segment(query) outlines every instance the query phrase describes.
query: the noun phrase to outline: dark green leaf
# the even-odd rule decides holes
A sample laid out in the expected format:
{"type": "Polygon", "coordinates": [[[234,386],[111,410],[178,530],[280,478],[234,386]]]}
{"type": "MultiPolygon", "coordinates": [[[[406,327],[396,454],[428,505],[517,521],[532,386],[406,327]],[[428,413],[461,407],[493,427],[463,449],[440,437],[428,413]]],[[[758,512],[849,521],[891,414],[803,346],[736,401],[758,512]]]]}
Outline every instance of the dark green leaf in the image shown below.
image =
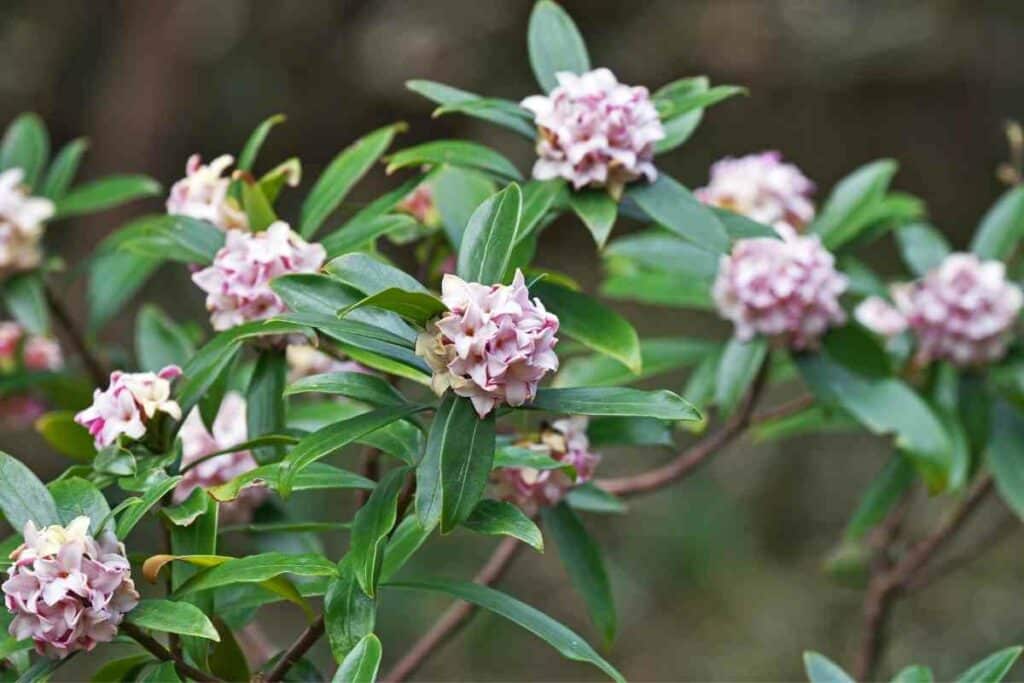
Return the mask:
{"type": "Polygon", "coordinates": [[[451,112],[461,113],[497,124],[532,138],[537,132],[531,124],[530,113],[510,101],[483,97],[474,93],[429,80],[411,80],[406,82],[407,88],[442,106],[433,112],[435,117],[451,112]]]}
{"type": "Polygon", "coordinates": [[[575,192],[569,193],[569,205],[590,231],[599,249],[603,248],[609,236],[616,219],[618,207],[617,202],[605,190],[584,190],[575,192]]]}
{"type": "Polygon", "coordinates": [[[920,277],[939,265],[952,250],[946,238],[932,226],[925,223],[911,223],[898,228],[895,233],[897,243],[903,260],[913,275],[920,277]]]}
{"type": "Polygon", "coordinates": [[[515,243],[522,216],[522,194],[518,185],[513,183],[483,202],[473,213],[466,228],[459,250],[457,272],[465,280],[484,284],[503,283],[508,269],[512,247],[515,243]]]}
{"type": "Polygon", "coordinates": [[[287,396],[304,393],[321,393],[341,395],[378,406],[399,406],[407,404],[407,400],[389,383],[379,377],[360,372],[334,372],[304,377],[289,385],[283,394],[287,396]]]}
{"type": "Polygon", "coordinates": [[[733,411],[751,387],[767,356],[768,346],[765,339],[757,338],[744,342],[734,337],[727,343],[718,366],[715,393],[715,402],[726,416],[733,411]]]}
{"type": "Polygon", "coordinates": [[[388,158],[387,174],[390,174],[397,170],[408,167],[433,166],[448,164],[453,166],[479,170],[494,176],[500,180],[521,180],[522,176],[513,164],[502,155],[486,146],[462,140],[439,140],[400,150],[388,158]]]}
{"type": "MultiPolygon", "coordinates": [[[[284,349],[265,349],[260,352],[247,390],[246,405],[247,435],[251,438],[280,433],[285,429],[285,405],[283,397],[287,374],[287,365],[284,349]]],[[[253,448],[252,453],[258,463],[279,461],[284,456],[284,447],[280,445],[271,445],[253,448]]]]}
{"type": "Polygon", "coordinates": [[[1006,260],[1011,256],[1024,232],[1024,186],[1018,186],[1007,191],[989,210],[982,219],[971,244],[971,251],[984,259],[993,259],[1006,260]]]}
{"type": "Polygon", "coordinates": [[[604,253],[610,271],[627,274],[638,267],[676,274],[680,279],[689,278],[696,278],[710,282],[714,277],[717,271],[718,256],[712,252],[681,240],[676,236],[659,229],[647,231],[616,240],[608,246],[604,253]]]}
{"type": "Polygon", "coordinates": [[[126,617],[127,621],[141,627],[162,632],[194,636],[216,641],[220,640],[217,630],[204,613],[194,605],[184,602],[156,599],[147,599],[141,601],[126,617]]]}
{"type": "Polygon", "coordinates": [[[729,248],[729,239],[724,227],[713,211],[694,197],[690,191],[666,174],[662,173],[654,183],[638,183],[630,186],[626,194],[652,219],[674,233],[696,245],[718,253],[725,253],[729,248]]]}
{"type": "Polygon", "coordinates": [[[957,677],[956,683],[999,683],[1008,673],[1021,654],[1023,648],[1019,646],[1014,646],[999,651],[987,657],[974,665],[957,677]]]}
{"type": "Polygon", "coordinates": [[[220,638],[219,642],[213,646],[210,652],[208,662],[210,672],[226,681],[250,681],[251,675],[245,653],[236,639],[229,625],[220,616],[213,616],[213,623],[220,638]]]}
{"type": "Polygon", "coordinates": [[[654,102],[660,117],[664,120],[670,120],[677,117],[684,116],[692,112],[705,109],[717,103],[738,95],[747,94],[747,89],[742,87],[723,85],[704,90],[693,90],[686,92],[681,89],[674,89],[659,97],[655,95],[654,102]]]}
{"type": "Polygon", "coordinates": [[[42,276],[39,272],[27,272],[10,277],[3,285],[3,298],[6,308],[21,325],[29,332],[36,335],[48,335],[50,325],[49,310],[47,305],[42,276]]]}
{"type": "Polygon", "coordinates": [[[571,488],[566,497],[566,502],[574,509],[583,511],[607,514],[622,514],[627,512],[627,506],[620,499],[590,482],[571,488]]]}
{"type": "Polygon", "coordinates": [[[912,464],[908,458],[898,452],[893,456],[869,485],[847,525],[843,536],[845,541],[858,541],[864,538],[871,529],[881,522],[915,481],[915,472],[912,464]]]}
{"type": "Polygon", "coordinates": [[[601,292],[607,297],[641,302],[656,305],[702,310],[714,310],[715,306],[712,300],[709,283],[702,280],[680,281],[674,274],[654,271],[611,276],[602,283],[601,292]]]}
{"type": "Polygon", "coordinates": [[[121,309],[122,305],[132,297],[159,266],[163,257],[147,256],[120,249],[120,243],[133,234],[124,229],[114,233],[102,243],[89,264],[89,276],[87,290],[89,330],[93,332],[98,330],[121,309]]]}
{"type": "Polygon", "coordinates": [[[17,533],[21,533],[28,521],[33,521],[36,526],[40,528],[44,526],[61,523],[56,505],[51,494],[42,483],[23,463],[0,450],[0,511],[17,533]]]}
{"type": "Polygon", "coordinates": [[[380,641],[374,634],[370,633],[363,637],[342,661],[332,680],[332,683],[375,683],[382,658],[382,646],[380,641]]]}
{"type": "MultiPolygon", "coordinates": [[[[687,114],[662,121],[665,137],[655,143],[655,154],[659,155],[676,148],[686,142],[700,124],[703,116],[703,109],[696,109],[687,114]]],[[[679,94],[696,93],[707,91],[709,87],[708,79],[703,76],[678,80],[663,87],[653,94],[654,99],[666,97],[674,97],[679,94]]]]}
{"type": "Polygon", "coordinates": [[[8,127],[0,144],[0,172],[13,168],[20,168],[24,173],[24,183],[30,188],[36,188],[38,180],[47,163],[50,147],[49,136],[42,120],[35,113],[25,113],[17,117],[8,127]]]}
{"type": "Polygon", "coordinates": [[[540,0],[534,7],[529,20],[527,39],[530,64],[538,83],[545,92],[551,92],[558,84],[556,73],[564,71],[580,75],[591,69],[587,48],[582,37],[570,16],[557,4],[549,0],[540,0]]]}
{"type": "Polygon", "coordinates": [[[56,201],[60,200],[66,193],[74,179],[83,156],[88,147],[88,141],[81,137],[66,144],[56,156],[36,194],[56,201]]]}
{"type": "Polygon", "coordinates": [[[416,225],[416,221],[410,216],[398,214],[386,214],[349,226],[344,226],[331,234],[320,242],[326,251],[329,260],[343,254],[366,247],[379,237],[390,233],[408,230],[416,225]]]}
{"type": "Polygon", "coordinates": [[[162,191],[159,183],[143,175],[114,175],[87,183],[72,189],[56,203],[56,211],[55,218],[64,218],[91,213],[114,207],[136,199],[158,195],[162,191]]]}
{"type": "Polygon", "coordinates": [[[599,547],[589,534],[569,505],[564,502],[543,511],[543,522],[554,540],[571,583],[584,600],[592,621],[605,642],[609,644],[614,641],[617,628],[616,612],[609,582],[599,547]]]}
{"type": "Polygon", "coordinates": [[[479,501],[468,518],[463,522],[463,526],[477,533],[492,535],[504,535],[516,538],[541,552],[544,548],[543,538],[540,530],[534,522],[522,512],[520,508],[510,502],[485,499],[479,501]]]}
{"type": "Polygon", "coordinates": [[[826,248],[834,250],[857,236],[864,228],[868,227],[875,216],[875,207],[883,198],[898,167],[895,161],[884,159],[869,163],[857,169],[836,184],[818,215],[809,228],[809,232],[819,235],[826,248]]]}
{"type": "Polygon", "coordinates": [[[416,292],[429,292],[426,288],[416,280],[402,271],[366,254],[353,253],[339,257],[327,263],[325,270],[335,279],[368,295],[392,288],[416,292]]]}
{"type": "Polygon", "coordinates": [[[339,311],[339,317],[345,317],[354,310],[364,307],[375,307],[394,312],[400,316],[421,326],[440,315],[448,310],[446,305],[438,298],[431,294],[415,291],[410,291],[394,288],[389,288],[369,296],[339,311]]]}
{"type": "Polygon", "coordinates": [[[320,555],[312,554],[289,554],[277,552],[270,552],[239,558],[228,558],[222,562],[204,569],[176,589],[175,595],[184,595],[221,586],[239,583],[259,583],[286,574],[301,576],[337,576],[338,572],[336,565],[320,555]]]}
{"type": "Polygon", "coordinates": [[[387,581],[399,571],[413,554],[420,548],[434,530],[422,527],[416,514],[409,514],[401,521],[390,538],[385,548],[379,581],[387,581]]]}
{"type": "Polygon", "coordinates": [[[324,599],[325,628],[335,660],[340,661],[346,657],[363,637],[371,633],[375,627],[376,607],[375,601],[363,591],[357,578],[349,555],[339,565],[339,575],[330,582],[324,599]]]}
{"type": "MultiPolygon", "coordinates": [[[[351,488],[372,489],[375,485],[373,481],[354,473],[322,463],[312,463],[296,476],[291,483],[291,491],[330,489],[346,489],[351,488]]],[[[240,475],[230,481],[207,490],[209,495],[221,502],[234,500],[245,487],[263,484],[274,491],[279,489],[281,463],[273,463],[268,465],[263,465],[240,475]]]]}
{"type": "Polygon", "coordinates": [[[78,477],[68,477],[50,483],[47,487],[55,503],[60,523],[66,526],[80,516],[88,517],[90,521],[89,532],[97,536],[101,530],[99,525],[109,518],[110,508],[102,493],[92,482],[78,477]]]}
{"type": "Polygon", "coordinates": [[[201,487],[195,487],[189,494],[185,500],[178,504],[162,507],[159,512],[176,526],[189,526],[199,517],[207,511],[207,494],[205,489],[201,487]]]}
{"type": "Polygon", "coordinates": [[[276,114],[269,117],[260,123],[250,136],[240,154],[238,159],[237,168],[242,171],[252,171],[256,158],[270,131],[273,127],[285,121],[286,117],[282,114],[276,114]]]}
{"type": "Polygon", "coordinates": [[[646,391],[630,388],[608,387],[598,387],[580,388],[540,389],[530,407],[551,412],[585,415],[612,416],[632,416],[651,417],[668,420],[700,420],[700,414],[684,399],[669,391],[646,391]]]}
{"type": "Polygon", "coordinates": [[[366,503],[359,509],[354,518],[351,531],[350,545],[347,557],[364,592],[372,598],[376,592],[376,584],[381,565],[383,545],[396,522],[398,500],[409,469],[404,467],[392,470],[385,475],[373,491],[366,503]]]}
{"type": "Polygon", "coordinates": [[[998,490],[1005,501],[1018,515],[1024,517],[1024,451],[1020,448],[1024,440],[1024,419],[1014,407],[1000,400],[995,406],[988,443],[987,455],[988,463],[992,470],[998,490]]]}
{"type": "Polygon", "coordinates": [[[591,445],[596,448],[604,446],[674,446],[671,424],[658,419],[642,417],[602,417],[591,420],[587,430],[591,445]]]}
{"type": "Polygon", "coordinates": [[[466,227],[474,211],[486,200],[496,192],[495,182],[487,175],[479,171],[453,166],[440,166],[431,173],[429,184],[441,221],[442,226],[453,248],[457,250],[466,227]]]}
{"type": "Polygon", "coordinates": [[[156,661],[149,653],[124,657],[107,662],[94,673],[91,679],[91,683],[121,683],[125,681],[134,680],[139,670],[146,664],[156,661]]]}
{"type": "Polygon", "coordinates": [[[149,509],[159,501],[181,481],[182,477],[176,476],[163,479],[159,484],[149,487],[141,498],[139,503],[126,508],[117,522],[116,535],[119,539],[125,539],[135,526],[139,522],[149,509]]]}
{"type": "Polygon", "coordinates": [[[225,241],[225,233],[211,223],[185,216],[175,215],[144,216],[125,227],[116,243],[116,247],[148,258],[177,261],[189,264],[209,265],[217,253],[223,246],[225,241]]]}
{"type": "Polygon", "coordinates": [[[621,363],[608,357],[596,356],[587,356],[570,359],[563,364],[554,381],[555,387],[588,386],[612,386],[630,383],[700,363],[714,351],[716,344],[710,341],[687,338],[641,339],[640,348],[642,371],[637,375],[621,363]]]}
{"type": "Polygon", "coordinates": [[[185,365],[195,353],[195,347],[190,336],[155,305],[147,304],[141,308],[136,318],[135,347],[140,370],[155,372],[168,365],[185,365]]]}

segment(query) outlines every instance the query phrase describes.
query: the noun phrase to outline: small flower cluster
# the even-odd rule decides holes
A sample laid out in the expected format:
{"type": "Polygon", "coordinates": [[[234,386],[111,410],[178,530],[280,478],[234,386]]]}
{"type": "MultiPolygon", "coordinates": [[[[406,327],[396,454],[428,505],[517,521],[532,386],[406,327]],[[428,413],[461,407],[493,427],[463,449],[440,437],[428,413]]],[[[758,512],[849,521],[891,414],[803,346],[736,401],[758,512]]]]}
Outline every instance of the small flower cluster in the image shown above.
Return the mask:
{"type": "Polygon", "coordinates": [[[799,231],[814,218],[815,208],[810,198],[815,189],[814,183],[805,176],[796,165],[782,162],[781,152],[767,151],[736,158],[727,157],[712,165],[708,185],[695,191],[696,197],[705,203],[735,212],[766,225],[777,226],[785,224],[799,231]]]}
{"type": "Polygon", "coordinates": [[[440,212],[434,200],[434,195],[430,185],[423,183],[418,186],[396,205],[396,210],[411,216],[424,226],[430,228],[437,228],[441,222],[440,212]]]}
{"type": "Polygon", "coordinates": [[[522,273],[517,270],[511,285],[486,285],[466,282],[455,275],[446,275],[442,282],[442,301],[450,310],[417,338],[416,353],[424,358],[433,370],[433,388],[439,396],[449,387],[458,395],[470,398],[478,414],[483,418],[498,404],[518,406],[533,399],[539,382],[547,372],[557,370],[558,359],[554,351],[559,322],[557,317],[547,312],[538,298],[531,300],[522,273]]]}
{"type": "Polygon", "coordinates": [[[589,186],[603,186],[617,198],[626,184],[641,177],[653,182],[658,177],[653,161],[655,143],[665,137],[664,129],[646,88],[621,85],[609,69],[599,68],[580,75],[562,71],[556,75],[559,85],[548,96],[538,95],[525,98],[520,105],[532,112],[539,130],[538,159],[533,168],[533,177],[541,181],[561,177],[571,182],[576,190],[589,186]]]}
{"type": "Polygon", "coordinates": [[[237,229],[248,230],[247,216],[229,195],[231,179],[222,175],[235,160],[231,155],[220,155],[208,165],[202,165],[200,155],[194,154],[188,160],[186,166],[186,176],[175,183],[172,187],[166,203],[167,214],[180,215],[207,221],[225,230],[237,229]]]}
{"type": "Polygon", "coordinates": [[[892,337],[911,329],[917,343],[916,361],[922,365],[935,360],[945,360],[962,367],[979,365],[997,360],[1004,355],[1014,325],[1024,303],[1024,295],[1018,286],[1007,280],[1004,264],[998,261],[983,261],[973,254],[957,253],[947,256],[941,264],[916,282],[894,285],[891,290],[895,307],[877,296],[868,298],[858,306],[854,315],[864,326],[883,336],[892,337]]]}
{"type": "Polygon", "coordinates": [[[44,198],[29,196],[23,184],[24,172],[18,168],[13,168],[0,173],[0,276],[34,268],[40,264],[42,257],[40,244],[44,229],[42,224],[54,215],[55,209],[53,202],[44,198]]]}
{"type": "MultiPolygon", "coordinates": [[[[182,463],[183,468],[210,454],[230,448],[247,440],[246,401],[238,392],[227,392],[224,397],[210,431],[204,425],[197,408],[192,411],[182,425],[179,433],[182,443],[182,463]]],[[[225,483],[258,466],[250,451],[240,451],[225,454],[204,460],[187,469],[182,480],[174,490],[173,498],[175,503],[181,503],[196,488],[208,489],[225,483]]],[[[220,505],[220,520],[225,523],[244,523],[251,519],[252,513],[267,497],[267,489],[259,487],[248,487],[243,490],[237,499],[220,505]]]]}
{"type": "Polygon", "coordinates": [[[788,225],[778,225],[781,239],[755,238],[740,240],[734,245],[731,254],[722,257],[717,277],[713,289],[713,295],[720,314],[734,323],[736,336],[745,342],[757,334],[778,339],[793,349],[813,348],[822,334],[830,327],[845,322],[845,314],[838,300],[847,287],[847,279],[836,270],[833,257],[821,244],[817,236],[800,236],[788,225]]]}
{"type": "Polygon", "coordinates": [[[31,371],[58,371],[63,365],[63,356],[59,345],[56,340],[50,337],[30,334],[18,323],[11,321],[2,321],[0,325],[0,372],[12,371],[21,367],[31,371]]]}
{"type": "Polygon", "coordinates": [[[95,389],[92,405],[75,415],[75,421],[85,427],[93,437],[97,449],[102,449],[115,443],[122,435],[134,440],[142,438],[146,433],[150,423],[161,412],[177,420],[181,418],[180,406],[171,398],[170,382],[182,373],[177,366],[167,366],[158,373],[124,373],[120,371],[111,372],[109,386],[105,390],[95,389]]]}
{"type": "Polygon", "coordinates": [[[599,454],[592,452],[587,434],[588,418],[581,416],[575,416],[557,420],[542,430],[539,443],[519,444],[525,447],[549,455],[552,459],[572,467],[575,471],[575,478],[562,469],[540,470],[529,468],[502,468],[495,473],[500,497],[515,503],[531,515],[540,508],[557,504],[571,488],[590,480],[601,458],[599,454]]]}
{"type": "Polygon", "coordinates": [[[39,653],[58,658],[80,650],[92,650],[97,643],[113,641],[124,615],[138,605],[139,595],[130,576],[130,566],[123,547],[109,531],[96,538],[89,534],[90,518],[82,516],[75,519],[66,527],[54,525],[39,530],[30,520],[24,528],[24,543],[11,554],[13,564],[8,571],[9,577],[2,585],[6,607],[14,616],[8,631],[17,640],[32,638],[39,653]]]}
{"type": "Polygon", "coordinates": [[[222,331],[246,322],[268,318],[286,312],[287,308],[282,300],[270,287],[271,280],[284,274],[316,272],[323,264],[327,254],[321,245],[307,243],[284,222],[278,221],[269,226],[266,231],[254,233],[237,230],[227,232],[225,246],[218,251],[211,265],[193,274],[192,279],[207,294],[206,305],[211,314],[211,324],[215,330],[222,331]]]}

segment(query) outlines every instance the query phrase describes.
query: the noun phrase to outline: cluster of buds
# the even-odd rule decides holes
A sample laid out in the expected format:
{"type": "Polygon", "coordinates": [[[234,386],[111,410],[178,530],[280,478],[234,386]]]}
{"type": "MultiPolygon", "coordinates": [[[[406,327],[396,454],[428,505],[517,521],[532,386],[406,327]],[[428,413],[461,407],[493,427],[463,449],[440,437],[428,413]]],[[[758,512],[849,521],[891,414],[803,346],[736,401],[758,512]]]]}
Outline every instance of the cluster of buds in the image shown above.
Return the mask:
{"type": "Polygon", "coordinates": [[[104,390],[95,389],[92,405],[75,415],[75,421],[85,427],[93,437],[97,449],[102,449],[115,443],[122,436],[135,440],[141,439],[147,432],[149,425],[161,414],[165,414],[176,420],[181,418],[180,406],[171,398],[171,381],[182,373],[178,366],[167,366],[158,373],[125,373],[118,371],[111,373],[108,387],[104,390]]]}
{"type": "Polygon", "coordinates": [[[494,472],[499,496],[518,505],[529,514],[533,514],[540,508],[557,504],[570,489],[591,479],[601,456],[592,452],[586,432],[589,419],[581,415],[554,421],[542,429],[538,441],[517,444],[544,454],[574,470],[575,477],[564,469],[540,470],[529,468],[503,468],[494,472]]]}
{"type": "Polygon", "coordinates": [[[269,286],[273,278],[292,273],[312,273],[318,271],[327,257],[322,245],[307,243],[284,222],[276,221],[265,231],[253,233],[237,230],[227,231],[225,246],[218,251],[211,265],[193,274],[192,280],[207,293],[206,304],[211,314],[211,324],[215,330],[222,331],[247,322],[269,318],[286,312],[287,308],[283,301],[269,286]]]}
{"type": "Polygon", "coordinates": [[[1003,356],[1024,300],[1024,295],[1018,286],[1007,280],[1004,264],[998,261],[983,261],[973,254],[956,253],[947,256],[941,264],[916,282],[895,285],[891,288],[894,306],[879,297],[871,297],[860,304],[855,312],[856,319],[867,328],[885,337],[895,337],[910,328],[917,343],[916,361],[920,366],[935,360],[946,360],[960,367],[975,366],[995,361],[1003,356]]]}
{"type": "Polygon", "coordinates": [[[11,372],[22,368],[31,371],[55,371],[63,368],[63,357],[59,344],[52,337],[30,334],[18,323],[11,321],[2,321],[0,325],[0,372],[11,372]]]}
{"type": "Polygon", "coordinates": [[[558,359],[554,351],[559,322],[557,317],[547,312],[538,298],[531,300],[522,273],[517,270],[511,285],[469,283],[453,275],[445,275],[442,284],[442,301],[450,310],[417,338],[416,353],[424,358],[433,371],[433,388],[439,396],[449,387],[458,395],[470,398],[479,416],[484,417],[498,404],[519,406],[533,399],[539,382],[547,372],[557,370],[558,359]]]}
{"type": "Polygon", "coordinates": [[[81,515],[66,526],[54,525],[39,529],[29,520],[24,529],[24,543],[11,554],[12,565],[8,571],[9,577],[2,586],[6,608],[15,615],[8,630],[16,640],[32,638],[39,653],[58,658],[80,650],[92,650],[97,643],[112,641],[125,614],[138,605],[139,595],[130,576],[130,566],[123,547],[109,530],[95,539],[89,532],[90,519],[81,515]]]}
{"type": "Polygon", "coordinates": [[[421,183],[394,207],[398,211],[407,214],[415,219],[426,228],[435,228],[440,226],[441,222],[440,212],[434,200],[434,194],[429,184],[421,183]]]}
{"type": "MultiPolygon", "coordinates": [[[[212,425],[212,429],[208,431],[201,418],[198,409],[192,411],[182,425],[179,434],[182,444],[182,468],[186,467],[213,453],[222,451],[247,441],[246,401],[238,392],[227,392],[224,397],[212,425]]],[[[208,458],[188,468],[173,494],[174,503],[181,503],[196,488],[208,489],[225,483],[258,466],[250,451],[239,451],[208,458]]],[[[267,489],[259,487],[249,487],[242,490],[237,499],[220,505],[220,519],[226,523],[243,523],[250,520],[253,512],[267,497],[267,489]]]]}
{"type": "Polygon", "coordinates": [[[43,223],[54,215],[55,208],[53,202],[44,198],[30,196],[23,184],[24,172],[18,168],[13,168],[0,173],[0,276],[35,268],[40,264],[42,256],[40,244],[44,230],[43,223]]]}
{"type": "Polygon", "coordinates": [[[614,198],[619,196],[626,184],[641,177],[653,182],[658,177],[653,161],[655,143],[665,137],[664,129],[646,87],[621,85],[609,69],[599,68],[580,75],[564,71],[556,74],[559,85],[548,96],[538,95],[525,98],[520,105],[532,112],[539,131],[537,149],[538,159],[533,168],[533,177],[541,181],[561,177],[571,182],[576,190],[589,186],[604,186],[614,198]]]}
{"type": "Polygon", "coordinates": [[[727,157],[712,165],[708,185],[695,191],[695,196],[704,203],[738,213],[763,224],[772,226],[787,225],[800,232],[814,217],[815,208],[811,198],[816,186],[795,165],[783,162],[779,151],[767,151],[736,158],[727,157]]]}
{"type": "Polygon", "coordinates": [[[186,176],[175,183],[172,187],[166,203],[167,214],[181,215],[209,222],[225,230],[237,229],[248,230],[247,216],[234,199],[229,196],[231,179],[223,174],[234,162],[233,156],[227,155],[219,156],[208,165],[203,165],[199,154],[194,154],[188,160],[186,166],[186,176]]]}
{"type": "Polygon", "coordinates": [[[778,225],[781,239],[769,238],[755,238],[740,240],[735,244],[730,254],[722,257],[712,293],[720,314],[734,324],[736,336],[744,342],[759,334],[776,339],[794,349],[813,348],[828,328],[845,322],[845,314],[838,299],[847,287],[847,279],[836,270],[833,257],[821,244],[817,236],[799,236],[789,225],[778,225]]]}

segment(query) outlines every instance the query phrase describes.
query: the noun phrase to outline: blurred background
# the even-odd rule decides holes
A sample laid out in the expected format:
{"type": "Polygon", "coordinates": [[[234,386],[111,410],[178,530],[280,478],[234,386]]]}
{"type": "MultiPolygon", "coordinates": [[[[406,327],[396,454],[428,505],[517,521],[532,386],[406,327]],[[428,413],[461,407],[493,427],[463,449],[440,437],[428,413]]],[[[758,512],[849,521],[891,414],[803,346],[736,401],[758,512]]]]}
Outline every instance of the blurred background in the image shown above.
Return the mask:
{"type": "MultiPolygon", "coordinates": [[[[256,123],[279,111],[289,120],[274,131],[261,157],[268,164],[297,154],[303,162],[307,185],[339,149],[375,127],[402,119],[412,126],[399,145],[440,137],[464,137],[491,144],[527,169],[533,155],[529,145],[510,133],[463,117],[430,118],[431,104],[404,89],[407,78],[427,78],[516,101],[536,90],[526,57],[527,0],[205,0],[110,2],[103,0],[5,0],[0,8],[0,121],[30,109],[44,117],[57,145],[84,134],[93,142],[82,177],[118,172],[144,172],[168,185],[182,175],[188,154],[236,153],[256,123]]],[[[1003,121],[1024,114],[1024,2],[968,0],[861,2],[854,0],[562,0],[587,39],[594,64],[611,67],[623,82],[657,87],[678,77],[707,73],[714,82],[745,84],[751,95],[713,107],[690,142],[659,162],[691,188],[705,183],[709,164],[719,157],[776,148],[819,184],[819,200],[838,178],[863,163],[885,155],[901,162],[894,186],[926,199],[932,220],[960,247],[1001,190],[993,170],[1006,156],[1003,121]]],[[[605,547],[620,614],[620,638],[607,654],[631,680],[802,680],[801,654],[812,647],[849,666],[859,631],[861,591],[839,584],[820,571],[861,491],[890,453],[878,438],[837,436],[735,446],[684,485],[632,502],[630,517],[589,516],[585,522],[605,547]]],[[[926,662],[947,679],[984,654],[1024,639],[1019,609],[1022,539],[1013,533],[977,561],[898,605],[881,671],[888,674],[911,662],[926,662]]],[[[594,670],[564,660],[526,632],[483,613],[420,672],[420,680],[593,680],[594,670]]],[[[523,553],[502,587],[597,641],[577,598],[566,586],[556,553],[523,553]]],[[[405,593],[387,594],[380,623],[387,663],[392,662],[444,607],[445,601],[405,593]]],[[[568,219],[544,233],[539,260],[569,273],[593,291],[600,274],[591,240],[581,225],[568,219]]],[[[74,265],[125,219],[162,206],[155,201],[50,229],[51,246],[74,265]]],[[[410,571],[466,577],[490,551],[491,541],[457,535],[427,547],[410,571]]],[[[727,328],[709,315],[618,305],[645,335],[725,336],[727,328]]],[[[167,267],[139,298],[157,301],[176,318],[202,317],[202,298],[182,268],[167,267]]],[[[23,455],[40,474],[53,475],[62,465],[32,434],[0,435],[4,449],[23,455]]],[[[264,614],[270,638],[283,646],[301,629],[296,612],[282,607],[264,614]]],[[[669,452],[606,453],[604,474],[647,468],[669,452]]],[[[967,546],[1010,515],[992,500],[964,535],[967,546]]],[[[892,244],[880,241],[866,258],[884,271],[897,272],[892,244]]],[[[130,346],[131,312],[107,329],[104,344],[130,346]]],[[[910,535],[934,522],[939,505],[919,499],[910,535]]],[[[357,203],[395,184],[379,172],[358,187],[357,203]]],[[[328,673],[329,655],[322,643],[313,655],[328,673]]],[[[77,309],[82,292],[66,292],[77,309]]],[[[58,674],[75,680],[85,668],[58,674]]]]}

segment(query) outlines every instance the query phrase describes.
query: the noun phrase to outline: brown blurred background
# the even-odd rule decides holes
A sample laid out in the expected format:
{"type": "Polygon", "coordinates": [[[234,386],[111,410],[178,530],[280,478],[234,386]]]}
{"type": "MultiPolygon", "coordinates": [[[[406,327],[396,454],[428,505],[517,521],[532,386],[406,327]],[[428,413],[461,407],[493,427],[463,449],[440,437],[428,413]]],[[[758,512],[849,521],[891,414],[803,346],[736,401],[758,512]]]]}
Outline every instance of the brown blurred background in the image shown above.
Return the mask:
{"type": "MultiPolygon", "coordinates": [[[[274,131],[261,157],[266,164],[297,154],[303,161],[307,185],[338,150],[373,127],[403,119],[413,126],[400,145],[434,137],[465,137],[493,144],[527,169],[533,153],[521,138],[458,116],[431,121],[429,104],[402,87],[409,78],[427,78],[515,100],[535,90],[524,47],[528,0],[220,0],[142,1],[5,0],[0,9],[0,121],[32,109],[45,118],[57,143],[85,134],[93,141],[83,176],[142,171],[168,184],[182,175],[188,154],[237,153],[251,129],[268,114],[286,112],[289,122],[274,131]]],[[[721,156],[777,147],[825,190],[851,168],[888,155],[902,164],[895,186],[925,198],[933,220],[961,246],[1001,189],[992,171],[1005,156],[1002,122],[1024,114],[1024,2],[951,0],[884,2],[845,0],[564,0],[587,39],[594,64],[610,66],[623,81],[655,87],[681,76],[707,74],[715,81],[744,84],[752,95],[714,107],[692,140],[661,164],[690,187],[704,183],[710,162],[721,156]]],[[[589,516],[586,523],[607,550],[621,620],[621,638],[607,654],[631,680],[801,680],[800,652],[811,647],[849,665],[859,628],[860,591],[840,586],[819,571],[863,488],[887,457],[888,446],[876,439],[856,437],[805,438],[756,448],[742,443],[685,485],[633,503],[629,518],[589,516]]],[[[1013,536],[973,564],[898,606],[883,667],[885,674],[911,662],[929,663],[946,679],[985,653],[1024,640],[1019,614],[1021,538],[1013,536]]],[[[595,671],[561,659],[539,641],[495,617],[480,615],[419,674],[422,680],[589,680],[595,671]]],[[[596,640],[554,554],[522,556],[503,587],[596,640]]],[[[442,608],[441,600],[398,592],[385,598],[380,625],[387,659],[391,662],[442,608]]],[[[545,233],[540,259],[594,286],[599,274],[591,243],[582,226],[568,220],[545,233]]],[[[426,548],[411,571],[467,577],[489,550],[490,541],[455,536],[426,548]]],[[[52,229],[48,239],[73,265],[125,218],[162,205],[150,204],[52,229]]],[[[727,333],[711,316],[620,306],[645,334],[668,335],[727,333]]],[[[201,297],[181,268],[169,268],[142,293],[179,317],[201,317],[201,297]]],[[[2,435],[5,450],[34,453],[40,473],[53,473],[60,464],[31,437],[2,435]]],[[[270,635],[283,645],[301,628],[292,609],[267,611],[270,635]]],[[[649,466],[667,453],[607,454],[604,472],[649,466]]],[[[885,272],[897,268],[890,243],[880,241],[865,257],[885,272]]],[[[131,314],[124,315],[106,333],[108,343],[130,346],[131,314]]],[[[978,536],[1007,513],[992,503],[965,535],[978,536]]],[[[357,202],[391,185],[379,172],[359,188],[357,202]]],[[[942,504],[922,505],[911,529],[923,528],[942,504]]],[[[326,673],[329,656],[322,646],[314,653],[326,673]]]]}

